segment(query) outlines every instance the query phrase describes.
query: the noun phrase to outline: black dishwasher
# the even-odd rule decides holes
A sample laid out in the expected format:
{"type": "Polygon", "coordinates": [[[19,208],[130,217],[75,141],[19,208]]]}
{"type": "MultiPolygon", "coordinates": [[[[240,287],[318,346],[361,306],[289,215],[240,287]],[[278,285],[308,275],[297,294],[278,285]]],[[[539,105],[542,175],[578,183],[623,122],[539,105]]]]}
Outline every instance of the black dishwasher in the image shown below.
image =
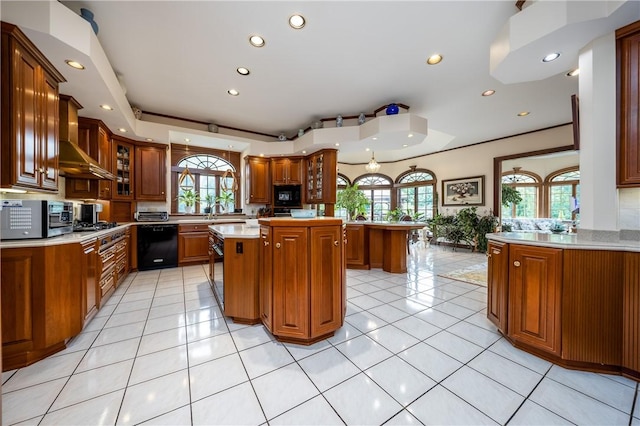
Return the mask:
{"type": "Polygon", "coordinates": [[[178,267],[178,225],[174,224],[160,224],[153,225],[137,225],[137,234],[138,244],[137,248],[138,260],[138,269],[140,271],[174,267],[178,267]]]}

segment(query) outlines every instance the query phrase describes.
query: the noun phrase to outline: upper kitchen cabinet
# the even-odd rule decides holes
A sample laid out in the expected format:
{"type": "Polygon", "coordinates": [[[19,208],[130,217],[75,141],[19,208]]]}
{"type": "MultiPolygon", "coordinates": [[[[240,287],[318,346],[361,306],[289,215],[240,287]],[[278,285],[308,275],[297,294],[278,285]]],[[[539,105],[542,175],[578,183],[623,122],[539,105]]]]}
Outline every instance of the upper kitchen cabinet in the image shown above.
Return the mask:
{"type": "Polygon", "coordinates": [[[306,158],[306,179],[305,202],[311,204],[335,204],[336,200],[337,182],[337,151],[328,149],[319,151],[311,155],[306,158]]]}
{"type": "Polygon", "coordinates": [[[271,190],[270,167],[270,159],[261,157],[247,156],[246,159],[245,171],[246,181],[246,203],[252,203],[267,204],[271,202],[271,190]]]}
{"type": "Polygon", "coordinates": [[[301,185],[303,180],[302,169],[302,158],[275,158],[271,159],[272,179],[273,185],[301,185]]]}
{"type": "Polygon", "coordinates": [[[134,145],[124,138],[114,136],[112,139],[113,163],[113,171],[116,177],[114,184],[115,190],[111,197],[114,199],[134,200],[134,184],[133,180],[134,172],[134,145]]]}
{"type": "Polygon", "coordinates": [[[1,85],[2,94],[1,129],[1,143],[3,159],[3,165],[1,173],[1,185],[4,189],[13,187],[33,190],[58,191],[58,122],[59,83],[66,81],[63,77],[44,56],[16,26],[2,22],[1,85]]]}
{"type": "Polygon", "coordinates": [[[617,152],[618,158],[617,183],[618,187],[640,187],[640,111],[638,107],[640,96],[638,89],[640,82],[640,67],[638,59],[640,54],[640,20],[616,31],[617,46],[618,86],[617,98],[618,102],[618,142],[617,152]]]}
{"type": "MultiPolygon", "coordinates": [[[[78,118],[78,145],[104,169],[108,171],[112,171],[112,161],[111,134],[109,130],[102,121],[93,119],[83,118],[78,118]]],[[[67,177],[65,180],[66,196],[69,198],[90,199],[98,199],[107,200],[111,199],[112,185],[112,181],[104,179],[100,180],[92,179],[67,177]]]]}
{"type": "Polygon", "coordinates": [[[166,201],[167,176],[166,175],[166,151],[169,145],[162,145],[147,144],[135,146],[135,199],[141,201],[166,201]]]}

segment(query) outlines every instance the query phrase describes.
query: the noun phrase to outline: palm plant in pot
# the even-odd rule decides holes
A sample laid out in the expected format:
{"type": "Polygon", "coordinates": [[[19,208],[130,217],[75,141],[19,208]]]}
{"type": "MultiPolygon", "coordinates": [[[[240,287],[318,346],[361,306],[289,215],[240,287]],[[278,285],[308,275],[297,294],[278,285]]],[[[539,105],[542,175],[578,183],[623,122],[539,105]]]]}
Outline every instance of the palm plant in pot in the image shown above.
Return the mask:
{"type": "Polygon", "coordinates": [[[349,185],[344,189],[338,192],[336,203],[336,207],[343,208],[347,211],[348,219],[350,221],[354,220],[359,214],[363,214],[366,210],[366,207],[369,206],[370,202],[363,192],[358,189],[358,184],[349,185]]]}
{"type": "Polygon", "coordinates": [[[205,203],[204,213],[208,215],[212,214],[213,205],[215,204],[215,197],[212,193],[207,193],[203,200],[204,205],[205,203]]]}
{"type": "Polygon", "coordinates": [[[188,188],[182,190],[177,198],[180,204],[184,204],[185,209],[185,213],[192,213],[193,207],[196,203],[200,201],[200,195],[192,189],[188,188]]]}
{"type": "Polygon", "coordinates": [[[231,191],[223,191],[216,199],[217,205],[219,205],[222,211],[224,211],[230,206],[228,205],[233,205],[234,201],[234,193],[231,191]]]}

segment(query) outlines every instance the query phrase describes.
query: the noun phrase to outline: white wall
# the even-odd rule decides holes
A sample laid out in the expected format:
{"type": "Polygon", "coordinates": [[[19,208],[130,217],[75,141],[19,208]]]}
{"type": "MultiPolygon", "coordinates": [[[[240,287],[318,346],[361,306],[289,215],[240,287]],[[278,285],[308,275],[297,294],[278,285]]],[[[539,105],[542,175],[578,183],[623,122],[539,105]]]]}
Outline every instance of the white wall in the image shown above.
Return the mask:
{"type": "MultiPolygon", "coordinates": [[[[478,212],[482,214],[489,212],[493,205],[493,158],[497,157],[569,145],[573,144],[572,125],[566,125],[560,127],[507,138],[501,140],[424,156],[418,158],[391,163],[382,163],[379,173],[387,175],[394,180],[400,174],[408,170],[413,165],[431,170],[437,178],[437,191],[439,195],[439,211],[452,214],[460,208],[450,207],[445,208],[441,207],[441,181],[476,176],[485,176],[485,201],[484,206],[478,206],[478,212]]],[[[365,173],[364,164],[352,165],[338,163],[338,171],[347,176],[352,180],[365,173]]]]}

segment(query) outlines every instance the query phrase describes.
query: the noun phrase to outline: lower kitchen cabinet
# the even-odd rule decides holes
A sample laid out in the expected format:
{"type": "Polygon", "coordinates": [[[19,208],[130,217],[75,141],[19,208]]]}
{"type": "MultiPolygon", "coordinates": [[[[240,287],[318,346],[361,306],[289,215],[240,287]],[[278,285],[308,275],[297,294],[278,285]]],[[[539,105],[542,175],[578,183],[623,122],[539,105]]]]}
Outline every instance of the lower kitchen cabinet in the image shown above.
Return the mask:
{"type": "Polygon", "coordinates": [[[178,228],[178,262],[180,266],[192,263],[203,263],[209,261],[209,237],[208,224],[181,224],[178,228]]]}
{"type": "Polygon", "coordinates": [[[515,341],[527,344],[555,355],[560,355],[561,345],[561,318],[562,250],[553,248],[511,245],[509,249],[509,260],[511,264],[509,272],[509,337],[515,341]]]}
{"type": "Polygon", "coordinates": [[[2,316],[2,369],[6,371],[29,365],[65,348],[66,341],[77,334],[82,330],[84,317],[83,310],[82,269],[77,266],[78,259],[69,245],[55,245],[51,246],[27,248],[3,248],[1,252],[2,267],[0,271],[2,316]]]}
{"type": "Polygon", "coordinates": [[[346,238],[349,243],[346,247],[346,262],[349,269],[369,269],[369,250],[365,250],[369,245],[369,235],[363,224],[346,224],[346,238]]]}
{"type": "Polygon", "coordinates": [[[488,260],[488,287],[487,316],[503,334],[507,334],[508,330],[508,292],[509,254],[507,244],[498,242],[490,242],[488,248],[487,254],[488,260]]]}
{"type": "Polygon", "coordinates": [[[232,318],[236,323],[255,324],[260,322],[259,301],[259,266],[257,261],[259,254],[259,240],[254,238],[225,238],[223,244],[224,248],[223,267],[223,286],[224,312],[225,316],[232,318]]]}
{"type": "Polygon", "coordinates": [[[636,272],[640,270],[640,253],[624,253],[624,260],[623,301],[623,348],[622,365],[625,370],[640,372],[640,275],[636,272]]]}
{"type": "Polygon", "coordinates": [[[97,278],[98,274],[97,267],[97,252],[96,250],[97,240],[90,241],[77,244],[80,251],[82,277],[81,283],[83,294],[82,300],[83,300],[82,308],[83,314],[83,324],[85,324],[93,318],[97,312],[99,301],[98,297],[97,278]]]}
{"type": "Polygon", "coordinates": [[[341,220],[332,218],[309,220],[274,218],[272,219],[260,219],[261,227],[260,304],[260,312],[264,324],[279,340],[304,344],[310,344],[331,336],[343,324],[344,267],[345,263],[343,258],[344,242],[342,224],[341,220]]]}

